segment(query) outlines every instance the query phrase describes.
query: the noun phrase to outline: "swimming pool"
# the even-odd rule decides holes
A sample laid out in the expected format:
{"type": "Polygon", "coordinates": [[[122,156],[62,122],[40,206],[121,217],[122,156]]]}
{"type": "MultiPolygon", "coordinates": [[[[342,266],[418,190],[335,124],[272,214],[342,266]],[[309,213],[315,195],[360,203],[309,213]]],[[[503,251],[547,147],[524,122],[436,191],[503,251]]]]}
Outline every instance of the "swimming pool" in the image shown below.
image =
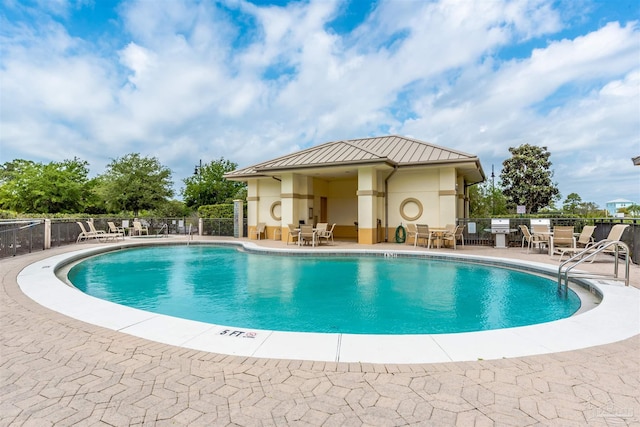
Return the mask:
{"type": "Polygon", "coordinates": [[[535,275],[497,267],[460,262],[402,257],[344,256],[301,256],[246,253],[230,247],[192,245],[136,248],[107,253],[87,259],[72,267],[67,276],[76,287],[92,296],[148,311],[215,324],[244,328],[286,331],[364,334],[434,334],[479,331],[514,327],[547,322],[571,316],[580,306],[580,300],[572,291],[567,298],[557,296],[555,281],[535,275]]]}

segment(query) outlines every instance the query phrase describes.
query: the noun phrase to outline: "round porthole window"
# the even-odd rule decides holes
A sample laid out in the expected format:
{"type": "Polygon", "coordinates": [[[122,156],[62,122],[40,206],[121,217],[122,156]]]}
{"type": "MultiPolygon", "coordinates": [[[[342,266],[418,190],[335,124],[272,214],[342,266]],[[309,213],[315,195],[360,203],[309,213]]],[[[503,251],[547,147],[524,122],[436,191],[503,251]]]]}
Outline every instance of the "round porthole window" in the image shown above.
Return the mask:
{"type": "Polygon", "coordinates": [[[276,201],[271,205],[270,210],[270,214],[273,219],[277,221],[281,221],[281,203],[280,201],[276,201]]]}
{"type": "Polygon", "coordinates": [[[414,221],[421,217],[423,212],[423,207],[420,201],[414,198],[407,198],[401,203],[400,208],[400,213],[403,218],[407,221],[414,221]]]}

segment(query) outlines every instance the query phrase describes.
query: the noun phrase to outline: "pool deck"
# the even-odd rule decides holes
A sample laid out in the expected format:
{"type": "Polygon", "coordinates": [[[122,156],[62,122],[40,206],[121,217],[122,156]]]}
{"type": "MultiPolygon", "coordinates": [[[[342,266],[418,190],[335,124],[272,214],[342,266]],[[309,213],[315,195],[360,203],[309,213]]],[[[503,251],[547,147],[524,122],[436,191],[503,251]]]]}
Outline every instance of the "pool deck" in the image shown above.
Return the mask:
{"type": "MultiPolygon", "coordinates": [[[[577,350],[491,360],[403,364],[294,360],[227,355],[163,344],[73,319],[34,302],[18,286],[18,274],[28,265],[49,257],[99,245],[85,243],[1,260],[2,287],[0,309],[2,338],[0,349],[0,425],[96,425],[245,425],[249,426],[292,425],[563,425],[640,425],[640,335],[612,343],[577,350]]],[[[503,249],[465,246],[454,253],[524,260],[558,267],[558,260],[517,248],[503,249]]],[[[319,250],[350,249],[415,250],[409,245],[383,244],[368,247],[337,241],[335,246],[321,246],[319,250]]],[[[613,262],[605,257],[580,269],[609,272],[613,262]]],[[[631,265],[631,286],[640,288],[640,266],[631,265]]],[[[256,244],[278,250],[286,245],[266,239],[256,244]]],[[[437,253],[454,251],[441,249],[427,251],[437,253]]]]}

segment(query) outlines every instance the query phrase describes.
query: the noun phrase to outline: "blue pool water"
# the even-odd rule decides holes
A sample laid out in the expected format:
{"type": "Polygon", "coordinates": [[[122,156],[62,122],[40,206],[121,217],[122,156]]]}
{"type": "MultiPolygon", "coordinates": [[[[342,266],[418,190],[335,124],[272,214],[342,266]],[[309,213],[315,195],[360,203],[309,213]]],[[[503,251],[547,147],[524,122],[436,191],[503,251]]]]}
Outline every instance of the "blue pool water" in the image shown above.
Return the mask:
{"type": "Polygon", "coordinates": [[[95,297],[153,312],[221,325],[253,329],[312,332],[333,332],[367,334],[418,334],[463,332],[512,327],[551,321],[572,315],[580,306],[579,298],[571,291],[568,298],[557,296],[555,280],[501,268],[455,262],[410,258],[354,257],[346,256],[318,257],[245,253],[232,247],[198,246],[169,246],[126,249],[89,258],[70,268],[68,278],[77,288],[95,297]]]}

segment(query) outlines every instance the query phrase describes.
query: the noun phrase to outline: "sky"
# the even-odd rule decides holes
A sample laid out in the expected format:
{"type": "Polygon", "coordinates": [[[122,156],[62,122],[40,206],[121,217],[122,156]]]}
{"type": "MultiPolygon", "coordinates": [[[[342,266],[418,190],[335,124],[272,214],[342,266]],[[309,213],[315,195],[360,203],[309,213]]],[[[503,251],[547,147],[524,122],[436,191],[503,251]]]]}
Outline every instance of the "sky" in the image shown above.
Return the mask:
{"type": "Polygon", "coordinates": [[[21,159],[45,163],[76,158],[87,161],[92,176],[104,173],[107,164],[132,152],[155,158],[171,170],[177,193],[196,165],[224,158],[244,167],[329,141],[394,134],[410,137],[478,156],[489,182],[493,167],[497,186],[503,162],[511,156],[508,148],[528,144],[548,148],[554,178],[564,199],[571,193],[603,207],[607,201],[621,198],[640,203],[640,166],[633,167],[632,158],[640,155],[640,4],[635,0],[477,0],[312,0],[308,1],[178,0],[0,0],[0,163],[21,159]]]}

